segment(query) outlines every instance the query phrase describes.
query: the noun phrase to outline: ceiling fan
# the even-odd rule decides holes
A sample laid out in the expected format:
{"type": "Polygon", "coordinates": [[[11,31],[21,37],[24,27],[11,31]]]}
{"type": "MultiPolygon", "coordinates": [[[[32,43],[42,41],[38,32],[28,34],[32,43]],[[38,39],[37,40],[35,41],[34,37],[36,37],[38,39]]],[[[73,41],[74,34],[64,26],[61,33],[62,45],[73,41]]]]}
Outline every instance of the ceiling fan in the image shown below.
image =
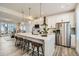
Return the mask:
{"type": "Polygon", "coordinates": [[[28,8],[29,12],[28,16],[25,15],[23,10],[21,13],[22,13],[23,20],[25,21],[28,20],[31,21],[38,18],[39,17],[34,17],[30,15],[30,12],[31,8],[28,8]],[[26,19],[26,20],[25,20],[25,19],[26,19]]]}
{"type": "MultiPolygon", "coordinates": [[[[28,20],[31,21],[32,21],[38,18],[38,17],[31,16],[31,8],[28,8],[29,12],[28,16],[25,16],[23,11],[22,13],[24,16],[23,17],[28,20]]],[[[41,6],[42,4],[40,2],[40,16],[39,17],[43,16],[41,14],[41,6]]]]}
{"type": "Polygon", "coordinates": [[[33,20],[38,18],[39,17],[34,17],[30,15],[31,14],[30,10],[31,12],[31,8],[28,8],[29,10],[29,16],[25,17],[28,19],[32,21],[33,20]]]}

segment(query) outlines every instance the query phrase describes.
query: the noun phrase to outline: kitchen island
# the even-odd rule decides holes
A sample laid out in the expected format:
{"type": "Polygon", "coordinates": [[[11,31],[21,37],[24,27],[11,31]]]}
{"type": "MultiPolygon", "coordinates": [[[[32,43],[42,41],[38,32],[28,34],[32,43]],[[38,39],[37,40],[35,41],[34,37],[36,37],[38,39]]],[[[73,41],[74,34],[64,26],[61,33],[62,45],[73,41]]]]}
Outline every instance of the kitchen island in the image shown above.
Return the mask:
{"type": "Polygon", "coordinates": [[[15,36],[22,37],[24,39],[25,39],[39,43],[43,44],[44,54],[46,56],[53,56],[53,55],[55,48],[55,34],[53,33],[49,35],[46,36],[48,37],[44,37],[40,35],[34,35],[30,33],[16,33],[15,36]]]}

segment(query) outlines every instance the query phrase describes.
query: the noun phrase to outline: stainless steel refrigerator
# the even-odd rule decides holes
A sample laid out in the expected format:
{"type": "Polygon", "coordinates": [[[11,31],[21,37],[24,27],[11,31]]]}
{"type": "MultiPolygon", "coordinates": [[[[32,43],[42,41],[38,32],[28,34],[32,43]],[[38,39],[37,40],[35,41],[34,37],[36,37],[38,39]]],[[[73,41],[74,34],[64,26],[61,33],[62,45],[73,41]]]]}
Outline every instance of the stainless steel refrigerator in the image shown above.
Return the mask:
{"type": "Polygon", "coordinates": [[[55,44],[58,45],[67,47],[71,47],[71,33],[70,29],[71,27],[69,22],[59,22],[61,23],[56,23],[56,31],[55,38],[56,36],[55,44]]]}

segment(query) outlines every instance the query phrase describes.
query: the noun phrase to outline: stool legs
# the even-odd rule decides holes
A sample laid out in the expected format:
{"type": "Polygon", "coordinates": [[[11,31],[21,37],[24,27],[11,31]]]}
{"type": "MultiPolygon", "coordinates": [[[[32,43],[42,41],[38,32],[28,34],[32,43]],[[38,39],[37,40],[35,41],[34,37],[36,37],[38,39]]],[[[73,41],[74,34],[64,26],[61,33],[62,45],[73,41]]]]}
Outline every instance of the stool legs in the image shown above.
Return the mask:
{"type": "Polygon", "coordinates": [[[27,46],[27,53],[29,50],[29,46],[30,46],[28,41],[27,46]]]}
{"type": "Polygon", "coordinates": [[[44,55],[44,51],[43,46],[41,46],[42,52],[43,57],[44,55]]]}
{"type": "Polygon", "coordinates": [[[44,53],[43,46],[39,45],[41,46],[38,46],[32,45],[32,56],[37,54],[39,57],[40,55],[40,49],[38,48],[41,48],[42,52],[42,56],[44,56],[44,53]],[[37,50],[36,52],[38,53],[35,54],[35,50],[34,52],[36,46],[37,50]]]}
{"type": "Polygon", "coordinates": [[[17,45],[17,40],[16,38],[15,45],[16,47],[17,45]]]}
{"type": "MultiPolygon", "coordinates": [[[[37,55],[40,56],[39,51],[40,53],[39,48],[39,47],[37,47],[37,55]]],[[[34,55],[34,51],[35,47],[31,47],[33,48],[32,55],[33,56],[34,55]]],[[[43,48],[42,50],[42,56],[43,54],[43,48]]]]}
{"type": "Polygon", "coordinates": [[[32,52],[32,57],[34,55],[34,51],[35,47],[33,45],[32,48],[33,49],[32,52]]]}
{"type": "Polygon", "coordinates": [[[39,47],[37,47],[37,53],[39,57],[39,47]]]}

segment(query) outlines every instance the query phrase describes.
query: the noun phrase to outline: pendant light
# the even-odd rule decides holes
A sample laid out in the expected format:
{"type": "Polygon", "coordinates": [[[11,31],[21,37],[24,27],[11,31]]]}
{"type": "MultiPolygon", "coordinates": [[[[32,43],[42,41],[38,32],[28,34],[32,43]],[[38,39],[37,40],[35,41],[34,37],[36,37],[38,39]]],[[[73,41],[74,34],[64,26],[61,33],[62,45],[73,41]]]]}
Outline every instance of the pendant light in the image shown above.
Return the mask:
{"type": "Polygon", "coordinates": [[[22,24],[24,24],[25,20],[23,8],[21,12],[22,14],[23,20],[22,24]]]}
{"type": "Polygon", "coordinates": [[[40,2],[40,19],[41,17],[41,6],[42,4],[40,2]]]}
{"type": "Polygon", "coordinates": [[[23,21],[25,21],[24,16],[24,12],[22,8],[22,11],[23,21]]]}
{"type": "MultiPolygon", "coordinates": [[[[42,16],[41,11],[42,13],[42,3],[40,3],[40,20],[42,16]]],[[[41,24],[47,26],[46,21],[46,16],[43,17],[44,21],[43,19],[43,24],[41,24]]]]}
{"type": "Polygon", "coordinates": [[[29,15],[30,17],[30,12],[31,8],[29,8],[29,15]]]}
{"type": "Polygon", "coordinates": [[[28,8],[29,10],[29,14],[28,18],[29,20],[33,20],[33,17],[30,15],[31,11],[30,13],[31,9],[32,8],[28,8]]]}
{"type": "MultiPolygon", "coordinates": [[[[41,25],[42,27],[42,33],[43,31],[42,36],[47,36],[48,30],[47,26],[48,26],[46,22],[46,16],[44,16],[43,19],[43,24],[41,25]]],[[[42,17],[41,14],[42,10],[41,12],[41,2],[40,5],[40,17],[42,17]]]]}

